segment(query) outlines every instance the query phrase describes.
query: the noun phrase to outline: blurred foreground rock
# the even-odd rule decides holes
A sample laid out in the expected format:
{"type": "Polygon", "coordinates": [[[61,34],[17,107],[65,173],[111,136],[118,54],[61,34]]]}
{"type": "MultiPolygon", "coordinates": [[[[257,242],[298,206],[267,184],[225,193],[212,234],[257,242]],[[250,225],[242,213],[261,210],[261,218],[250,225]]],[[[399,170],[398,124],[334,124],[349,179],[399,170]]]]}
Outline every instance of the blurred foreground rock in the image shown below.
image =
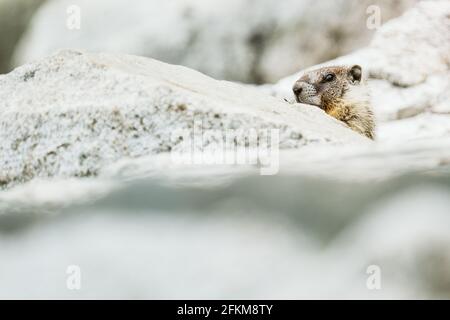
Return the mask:
{"type": "MultiPolygon", "coordinates": [[[[282,173],[275,176],[261,176],[255,173],[237,174],[236,170],[199,167],[156,171],[154,176],[143,174],[143,169],[153,165],[144,161],[138,164],[133,161],[123,166],[120,172],[139,169],[133,179],[124,181],[116,175],[101,178],[37,180],[0,193],[0,298],[117,299],[290,299],[298,298],[357,299],[449,299],[450,292],[450,170],[426,172],[370,182],[340,181],[282,173]],[[81,290],[69,290],[66,283],[73,273],[73,266],[78,267],[81,274],[81,290]],[[380,291],[371,287],[371,273],[378,269],[380,291]]],[[[358,163],[349,163],[357,170],[358,163]]]]}

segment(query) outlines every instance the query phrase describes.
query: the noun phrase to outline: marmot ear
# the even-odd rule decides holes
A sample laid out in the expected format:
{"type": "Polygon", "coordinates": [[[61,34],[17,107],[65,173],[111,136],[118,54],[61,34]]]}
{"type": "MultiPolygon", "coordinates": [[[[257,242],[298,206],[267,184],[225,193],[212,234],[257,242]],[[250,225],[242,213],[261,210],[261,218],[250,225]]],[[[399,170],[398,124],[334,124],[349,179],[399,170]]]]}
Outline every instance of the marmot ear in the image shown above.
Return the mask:
{"type": "Polygon", "coordinates": [[[362,74],[362,70],[361,66],[357,65],[353,65],[350,69],[349,74],[350,77],[353,82],[360,82],[361,80],[362,74]]]}

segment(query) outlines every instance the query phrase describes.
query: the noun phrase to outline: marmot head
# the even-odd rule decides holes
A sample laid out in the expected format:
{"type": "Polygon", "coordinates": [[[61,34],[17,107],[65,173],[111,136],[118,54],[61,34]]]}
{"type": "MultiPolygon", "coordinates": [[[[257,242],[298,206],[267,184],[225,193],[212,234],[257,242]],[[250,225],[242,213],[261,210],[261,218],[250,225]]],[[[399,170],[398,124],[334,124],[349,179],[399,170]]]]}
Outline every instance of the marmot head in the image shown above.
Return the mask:
{"type": "Polygon", "coordinates": [[[362,68],[358,65],[354,65],[350,67],[344,66],[335,66],[325,67],[310,71],[304,74],[300,79],[296,81],[293,87],[293,91],[297,101],[298,102],[317,106],[325,110],[328,104],[339,98],[345,98],[346,93],[353,87],[361,85],[362,73],[362,68]]]}

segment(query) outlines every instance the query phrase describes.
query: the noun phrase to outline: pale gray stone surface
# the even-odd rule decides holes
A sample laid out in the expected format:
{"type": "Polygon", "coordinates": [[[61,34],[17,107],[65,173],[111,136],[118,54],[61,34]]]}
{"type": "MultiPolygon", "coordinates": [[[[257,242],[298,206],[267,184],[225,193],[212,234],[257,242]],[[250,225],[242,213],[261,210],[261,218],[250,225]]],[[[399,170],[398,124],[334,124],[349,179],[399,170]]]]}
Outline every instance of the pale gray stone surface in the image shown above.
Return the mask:
{"type": "MultiPolygon", "coordinates": [[[[367,139],[355,133],[317,108],[298,105],[294,107],[283,101],[263,94],[255,89],[228,82],[214,80],[202,74],[184,67],[170,65],[145,58],[121,55],[93,54],[70,51],[63,51],[53,56],[21,67],[7,75],[0,76],[0,122],[2,183],[26,181],[36,176],[46,177],[57,176],[86,176],[95,175],[101,167],[127,157],[134,158],[178,149],[181,144],[172,134],[178,129],[189,129],[196,135],[202,136],[202,130],[214,129],[255,130],[274,128],[280,129],[280,148],[289,148],[322,143],[337,144],[370,143],[367,139]]],[[[213,137],[208,141],[202,141],[204,146],[217,144],[213,137]]]]}

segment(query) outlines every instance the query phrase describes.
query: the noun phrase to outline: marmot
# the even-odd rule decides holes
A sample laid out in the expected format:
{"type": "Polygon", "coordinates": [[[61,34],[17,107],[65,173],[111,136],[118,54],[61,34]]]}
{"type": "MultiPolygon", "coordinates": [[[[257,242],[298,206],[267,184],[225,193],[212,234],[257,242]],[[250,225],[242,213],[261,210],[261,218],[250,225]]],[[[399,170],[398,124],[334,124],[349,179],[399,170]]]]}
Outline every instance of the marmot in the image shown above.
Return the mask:
{"type": "Polygon", "coordinates": [[[306,72],[300,79],[295,82],[293,89],[297,102],[318,106],[331,116],[345,123],[353,130],[366,136],[371,139],[374,139],[374,132],[375,126],[373,113],[370,101],[370,97],[368,88],[365,82],[362,78],[362,68],[358,65],[354,65],[350,67],[342,66],[335,66],[325,67],[306,72]]]}

